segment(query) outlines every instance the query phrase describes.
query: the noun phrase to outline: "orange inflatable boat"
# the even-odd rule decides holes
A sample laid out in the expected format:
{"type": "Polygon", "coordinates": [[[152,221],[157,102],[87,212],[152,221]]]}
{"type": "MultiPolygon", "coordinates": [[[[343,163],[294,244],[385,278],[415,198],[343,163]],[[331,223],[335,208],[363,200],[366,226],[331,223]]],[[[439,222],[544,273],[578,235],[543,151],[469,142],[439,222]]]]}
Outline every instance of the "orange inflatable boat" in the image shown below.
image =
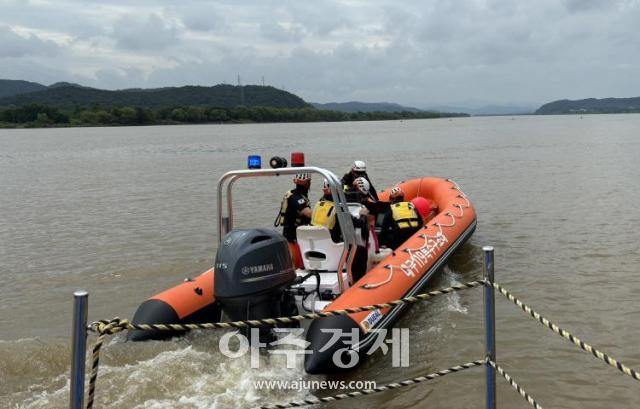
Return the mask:
{"type": "MultiPolygon", "coordinates": [[[[152,297],[140,306],[133,319],[133,324],[152,323],[181,323],[230,321],[288,316],[306,312],[329,311],[387,302],[419,293],[450,257],[472,234],[476,226],[476,215],[472,205],[456,183],[446,179],[427,177],[402,182],[397,185],[404,191],[404,201],[428,201],[437,212],[396,249],[376,248],[374,238],[363,243],[361,231],[353,225],[362,204],[348,202],[339,179],[329,170],[313,167],[298,168],[241,170],[229,172],[220,179],[218,186],[218,219],[220,239],[214,268],[173,288],[152,297]],[[233,229],[232,185],[239,178],[289,175],[298,172],[320,173],[328,182],[335,202],[336,216],[344,242],[334,242],[325,226],[302,226],[297,229],[298,245],[302,266],[295,267],[287,241],[276,230],[263,228],[233,229]],[[368,253],[367,272],[358,280],[354,282],[353,262],[358,249],[366,248],[368,253]]],[[[305,353],[305,370],[310,373],[326,373],[348,370],[362,361],[382,330],[390,328],[408,305],[404,304],[393,308],[324,318],[305,323],[307,346],[305,353]]],[[[129,340],[158,339],[176,334],[163,332],[130,331],[129,340]]],[[[270,328],[260,328],[260,341],[274,339],[270,328]]],[[[381,202],[389,201],[389,191],[381,191],[378,196],[381,202]]]]}
{"type": "MultiPolygon", "coordinates": [[[[476,217],[474,209],[466,196],[452,180],[429,177],[398,183],[405,193],[405,200],[411,200],[417,197],[423,197],[436,204],[439,211],[436,216],[392,253],[373,268],[363,277],[325,308],[325,310],[337,310],[354,307],[382,303],[417,294],[446,262],[450,255],[470,237],[476,226],[476,217]]],[[[371,346],[378,334],[376,330],[389,328],[409,304],[405,304],[395,308],[320,319],[312,322],[307,332],[307,339],[311,344],[312,354],[306,355],[305,368],[309,373],[325,373],[341,370],[335,364],[333,356],[336,352],[350,350],[358,352],[360,356],[371,346]],[[346,333],[355,330],[358,334],[358,344],[348,345],[339,341],[331,347],[320,352],[330,339],[335,327],[346,333]]],[[[388,201],[388,189],[379,195],[380,200],[388,201]]]]}

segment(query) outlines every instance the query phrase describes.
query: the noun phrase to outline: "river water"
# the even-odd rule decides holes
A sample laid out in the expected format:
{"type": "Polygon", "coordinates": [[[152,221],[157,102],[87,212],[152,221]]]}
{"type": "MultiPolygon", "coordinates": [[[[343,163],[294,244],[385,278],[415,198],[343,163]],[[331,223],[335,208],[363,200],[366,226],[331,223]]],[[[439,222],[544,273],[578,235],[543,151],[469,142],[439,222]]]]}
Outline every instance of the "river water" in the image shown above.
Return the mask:
{"type": "MultiPolygon", "coordinates": [[[[403,179],[431,175],[453,178],[471,199],[478,213],[478,230],[430,286],[434,288],[481,278],[482,245],[496,247],[496,280],[561,326],[631,366],[640,367],[639,335],[640,285],[640,115],[595,115],[591,116],[491,117],[379,122],[0,130],[0,408],[65,408],[68,403],[69,342],[72,292],[80,287],[90,291],[90,320],[132,316],[138,304],[148,297],[210,267],[216,250],[215,188],[218,177],[227,170],[243,168],[247,154],[288,156],[291,151],[305,151],[308,164],[326,167],[341,175],[355,158],[367,161],[373,182],[379,190],[403,179]]],[[[264,357],[259,371],[250,369],[246,360],[225,358],[218,350],[218,335],[207,331],[168,342],[124,343],[120,336],[110,338],[101,362],[97,402],[100,408],[223,408],[248,407],[314,395],[325,396],[329,391],[285,391],[257,389],[252,382],[262,379],[325,379],[303,375],[302,365],[287,370],[281,360],[264,357]]],[[[567,343],[498,295],[497,304],[497,360],[546,408],[638,408],[640,384],[567,343]]],[[[331,380],[370,380],[382,384],[428,373],[483,357],[482,291],[474,289],[415,305],[398,324],[410,329],[410,367],[393,369],[391,354],[373,356],[361,368],[331,380]]],[[[476,368],[425,384],[325,406],[329,408],[463,408],[484,406],[484,369],[476,368]]],[[[282,192],[292,183],[287,179],[237,182],[234,205],[240,226],[268,226],[274,219],[282,192]]],[[[525,408],[529,405],[501,379],[497,380],[500,407],[525,408]]],[[[317,193],[321,182],[315,180],[311,189],[317,193]]]]}

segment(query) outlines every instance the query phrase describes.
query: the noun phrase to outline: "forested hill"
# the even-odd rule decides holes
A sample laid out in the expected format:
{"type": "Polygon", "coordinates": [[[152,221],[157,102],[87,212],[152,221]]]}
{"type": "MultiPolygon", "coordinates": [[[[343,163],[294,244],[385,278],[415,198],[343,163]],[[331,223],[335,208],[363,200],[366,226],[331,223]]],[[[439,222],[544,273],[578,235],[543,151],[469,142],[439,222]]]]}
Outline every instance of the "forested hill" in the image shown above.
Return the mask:
{"type": "MultiPolygon", "coordinates": [[[[219,85],[210,87],[196,86],[173,87],[150,89],[129,89],[113,91],[91,88],[72,83],[58,82],[41,90],[0,98],[0,128],[70,126],[112,126],[225,123],[302,122],[337,121],[401,120],[468,116],[468,114],[424,111],[412,112],[405,110],[398,112],[344,112],[315,108],[296,95],[273,87],[252,85],[243,86],[219,85]]],[[[16,89],[15,85],[24,81],[7,81],[8,85],[16,89]]]]}
{"type": "Polygon", "coordinates": [[[593,98],[578,100],[558,100],[541,106],[534,114],[580,114],[603,113],[629,113],[640,112],[640,97],[634,97],[632,98],[611,98],[597,99],[593,98]]]}
{"type": "Polygon", "coordinates": [[[0,98],[9,97],[20,94],[28,93],[38,91],[46,90],[48,88],[44,85],[37,83],[19,80],[12,80],[0,79],[0,98]]]}
{"type": "Polygon", "coordinates": [[[226,85],[222,84],[210,87],[196,86],[173,87],[154,89],[133,89],[113,91],[82,87],[72,84],[58,84],[54,87],[49,87],[44,90],[0,98],[0,107],[15,106],[22,106],[30,104],[37,104],[67,110],[97,106],[107,107],[124,106],[146,108],[158,108],[174,106],[211,106],[223,108],[230,108],[238,106],[254,107],[259,106],[266,106],[278,108],[304,108],[310,106],[303,99],[291,93],[268,86],[260,86],[254,85],[240,86],[226,85]]]}

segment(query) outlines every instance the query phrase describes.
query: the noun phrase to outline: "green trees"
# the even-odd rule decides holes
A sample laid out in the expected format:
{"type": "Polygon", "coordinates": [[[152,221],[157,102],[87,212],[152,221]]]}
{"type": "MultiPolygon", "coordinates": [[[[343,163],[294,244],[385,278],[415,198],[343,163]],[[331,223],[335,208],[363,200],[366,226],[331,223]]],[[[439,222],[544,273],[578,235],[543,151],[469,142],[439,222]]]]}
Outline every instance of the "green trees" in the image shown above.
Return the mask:
{"type": "Polygon", "coordinates": [[[186,112],[181,108],[176,108],[171,111],[169,118],[173,121],[178,122],[185,122],[187,117],[186,112]]]}
{"type": "Polygon", "coordinates": [[[155,109],[127,106],[105,107],[97,105],[87,108],[76,106],[73,110],[66,112],[50,106],[35,104],[30,104],[20,107],[0,109],[0,125],[14,127],[81,126],[107,126],[132,125],[219,123],[237,123],[252,122],[257,123],[272,122],[325,122],[415,119],[460,116],[469,116],[465,114],[426,112],[362,112],[350,113],[316,109],[311,107],[295,108],[280,108],[268,106],[257,106],[253,107],[239,106],[228,108],[212,106],[177,106],[155,109]]]}
{"type": "Polygon", "coordinates": [[[35,126],[47,126],[53,124],[65,124],[69,123],[69,115],[60,111],[56,108],[37,104],[29,104],[21,107],[9,109],[0,110],[0,122],[19,124],[32,124],[35,126]]]}

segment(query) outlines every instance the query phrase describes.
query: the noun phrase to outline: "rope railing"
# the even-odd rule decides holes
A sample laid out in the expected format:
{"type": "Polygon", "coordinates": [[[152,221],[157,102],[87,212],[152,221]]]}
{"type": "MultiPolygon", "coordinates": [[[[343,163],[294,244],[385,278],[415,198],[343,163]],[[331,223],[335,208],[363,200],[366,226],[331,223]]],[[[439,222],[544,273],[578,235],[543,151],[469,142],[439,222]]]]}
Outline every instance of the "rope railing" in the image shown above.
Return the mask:
{"type": "Polygon", "coordinates": [[[100,352],[106,336],[111,335],[127,330],[138,330],[149,331],[153,330],[168,331],[180,331],[202,329],[208,330],[215,329],[235,329],[251,327],[272,326],[280,324],[288,324],[305,320],[313,320],[327,317],[352,314],[356,313],[396,307],[400,305],[416,303],[430,299],[434,297],[485,285],[485,280],[477,280],[403,298],[385,303],[376,304],[339,310],[318,312],[286,317],[281,317],[265,319],[228,322],[192,324],[132,324],[127,320],[116,317],[111,320],[102,320],[94,322],[87,329],[97,333],[98,337],[92,350],[92,361],[87,398],[86,409],[93,409],[95,391],[99,368],[100,352]]]}
{"type": "MultiPolygon", "coordinates": [[[[279,317],[266,319],[215,323],[185,324],[133,324],[125,319],[115,318],[111,320],[101,320],[93,323],[86,329],[99,334],[92,350],[92,362],[86,404],[87,409],[93,409],[100,358],[100,353],[105,337],[127,330],[140,330],[179,331],[205,329],[239,329],[251,327],[274,326],[280,324],[289,324],[306,320],[313,320],[327,317],[347,315],[380,309],[387,309],[427,300],[434,297],[481,286],[491,293],[489,297],[493,300],[493,288],[540,323],[585,351],[636,380],[640,380],[640,373],[583,341],[557,325],[535,311],[493,280],[493,263],[492,248],[486,248],[485,253],[491,252],[491,256],[485,259],[485,278],[424,293],[388,302],[338,310],[304,314],[287,317],[279,317]]],[[[455,366],[430,374],[369,389],[349,392],[321,398],[312,397],[299,401],[262,406],[258,409],[271,409],[290,408],[336,401],[356,397],[369,395],[420,383],[477,366],[484,365],[487,369],[488,389],[490,376],[494,379],[491,387],[495,388],[495,372],[499,373],[527,402],[537,409],[543,409],[501,366],[496,363],[487,345],[487,358],[455,366]]],[[[493,400],[488,393],[487,408],[495,408],[495,389],[493,390],[493,400]]],[[[489,319],[485,313],[485,320],[489,319]]],[[[496,327],[492,325],[492,331],[496,327]]]]}
{"type": "Polygon", "coordinates": [[[168,331],[179,331],[203,329],[240,329],[249,327],[272,326],[279,324],[289,324],[306,320],[313,320],[328,317],[346,315],[375,310],[392,308],[404,304],[409,304],[427,300],[436,296],[443,295],[484,285],[483,279],[470,282],[407,297],[385,303],[381,303],[345,309],[304,314],[287,317],[281,317],[264,319],[227,322],[184,324],[132,324],[128,320],[116,318],[109,320],[96,321],[90,325],[89,330],[99,334],[114,334],[126,330],[138,330],[149,331],[153,330],[168,331]]]}
{"type": "Polygon", "coordinates": [[[309,398],[299,401],[294,401],[283,404],[273,404],[259,407],[254,409],[281,409],[305,406],[321,403],[333,402],[355,397],[366,396],[377,393],[413,385],[438,378],[442,377],[449,374],[458,372],[485,364],[485,360],[476,360],[471,362],[458,365],[430,374],[413,378],[398,382],[391,383],[371,389],[360,390],[326,397],[315,397],[309,398]]]}
{"type": "Polygon", "coordinates": [[[492,286],[508,299],[540,323],[572,343],[579,348],[592,354],[592,355],[636,380],[640,381],[640,373],[637,371],[627,366],[603,352],[586,343],[579,338],[568,332],[535,311],[497,283],[494,282],[487,284],[492,286]]]}
{"type": "Polygon", "coordinates": [[[532,406],[536,409],[542,409],[542,407],[517,383],[515,381],[504,369],[493,361],[489,360],[486,360],[486,364],[494,368],[500,375],[504,377],[511,386],[532,406]]]}

